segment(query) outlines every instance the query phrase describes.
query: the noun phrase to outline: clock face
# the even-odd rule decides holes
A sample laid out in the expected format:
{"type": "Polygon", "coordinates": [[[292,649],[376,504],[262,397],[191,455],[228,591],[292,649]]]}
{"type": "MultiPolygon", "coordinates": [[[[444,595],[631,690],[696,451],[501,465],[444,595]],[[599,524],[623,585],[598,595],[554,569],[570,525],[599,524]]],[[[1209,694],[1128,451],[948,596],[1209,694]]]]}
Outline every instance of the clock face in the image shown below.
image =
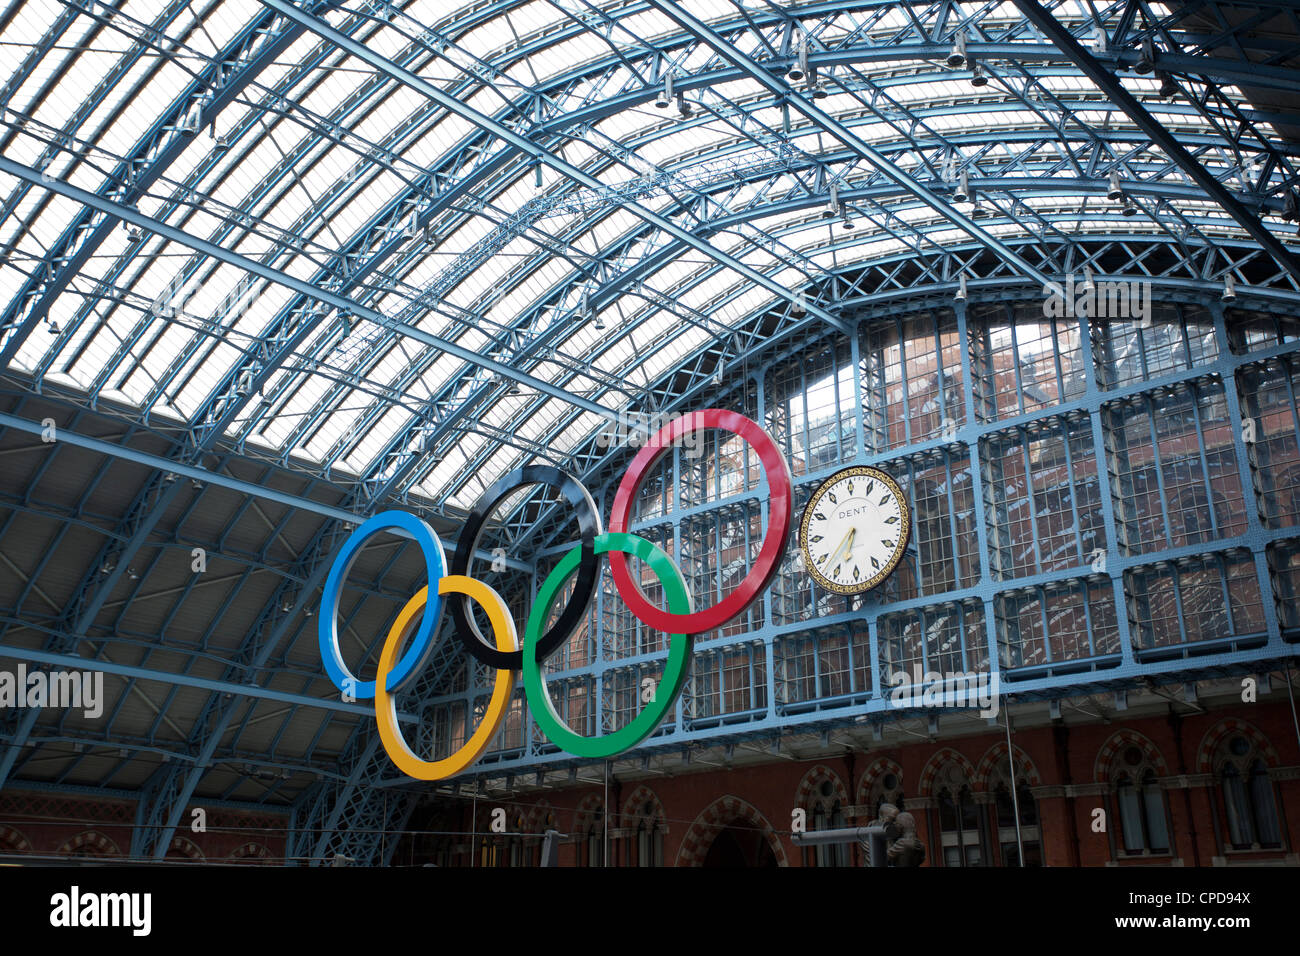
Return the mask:
{"type": "Polygon", "coordinates": [[[807,571],[823,588],[840,594],[858,594],[876,587],[890,575],[900,561],[910,536],[910,508],[898,484],[885,472],[869,467],[857,466],[842,470],[828,478],[813,495],[806,508],[800,528],[800,546],[807,571]]]}

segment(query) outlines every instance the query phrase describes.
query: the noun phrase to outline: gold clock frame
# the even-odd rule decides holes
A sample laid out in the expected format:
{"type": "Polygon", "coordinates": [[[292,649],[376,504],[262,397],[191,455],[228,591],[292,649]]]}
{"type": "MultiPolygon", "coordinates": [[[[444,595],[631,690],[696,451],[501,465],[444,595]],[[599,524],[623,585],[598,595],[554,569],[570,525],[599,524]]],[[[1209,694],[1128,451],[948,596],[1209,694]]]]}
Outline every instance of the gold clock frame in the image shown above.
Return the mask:
{"type": "Polygon", "coordinates": [[[910,542],[912,527],[910,506],[901,488],[893,477],[880,469],[869,466],[850,466],[834,473],[823,481],[808,502],[800,523],[799,546],[807,573],[824,589],[836,594],[849,595],[862,594],[879,586],[896,570],[910,542]],[[882,482],[898,502],[903,529],[893,554],[877,573],[870,578],[852,585],[841,585],[825,577],[817,568],[809,550],[807,539],[809,521],[820,500],[829,488],[850,476],[860,476],[882,482]]]}

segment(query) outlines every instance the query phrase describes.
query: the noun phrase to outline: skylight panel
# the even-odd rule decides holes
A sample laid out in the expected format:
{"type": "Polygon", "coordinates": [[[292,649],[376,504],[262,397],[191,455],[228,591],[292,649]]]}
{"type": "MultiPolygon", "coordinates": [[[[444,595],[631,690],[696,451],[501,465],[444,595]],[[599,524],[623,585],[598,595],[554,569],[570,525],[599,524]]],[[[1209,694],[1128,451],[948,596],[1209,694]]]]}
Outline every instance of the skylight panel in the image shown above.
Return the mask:
{"type": "MultiPolygon", "coordinates": [[[[15,162],[34,168],[41,168],[40,158],[46,147],[44,142],[35,136],[21,135],[16,137],[5,147],[5,156],[15,162]]],[[[56,163],[50,171],[55,174],[62,169],[63,163],[56,163]]],[[[12,182],[16,185],[19,180],[13,179],[12,182]]]]}
{"type": "Polygon", "coordinates": [[[680,28],[673,21],[657,10],[650,10],[634,15],[620,18],[621,24],[630,35],[651,40],[671,34],[680,32],[680,28]]]}
{"type": "MultiPolygon", "coordinates": [[[[439,499],[453,483],[459,484],[459,480],[466,466],[466,456],[459,447],[451,447],[441,461],[418,487],[421,492],[432,499],[439,499]]],[[[467,492],[463,490],[449,500],[458,507],[467,508],[477,500],[484,486],[481,482],[473,482],[474,487],[467,492]]]]}
{"type": "Polygon", "coordinates": [[[312,89],[297,97],[303,109],[317,115],[332,116],[341,104],[352,96],[366,81],[365,75],[357,70],[369,69],[364,63],[349,57],[344,59],[338,68],[321,70],[316,73],[315,77],[319,82],[312,89]]]}
{"type": "Polygon", "coordinates": [[[583,412],[561,432],[553,438],[551,444],[554,449],[562,453],[569,453],[584,439],[602,425],[604,419],[590,412],[583,412]]]}
{"type": "Polygon", "coordinates": [[[6,46],[20,48],[21,54],[8,59],[8,63],[16,68],[26,54],[26,50],[48,34],[50,28],[62,11],[58,5],[39,3],[24,3],[16,10],[12,19],[0,35],[0,41],[6,46]]]}
{"type": "MultiPolygon", "coordinates": [[[[260,432],[272,442],[272,447],[283,448],[285,440],[298,429],[307,416],[310,416],[314,408],[331,384],[323,377],[303,373],[295,393],[276,416],[265,424],[260,432]]],[[[304,364],[304,357],[299,357],[299,364],[304,364]]]]}
{"type": "Polygon", "coordinates": [[[147,355],[136,357],[141,362],[125,379],[120,386],[123,393],[130,396],[132,404],[138,406],[143,404],[149,393],[166,373],[178,354],[182,354],[194,332],[173,324],[164,330],[147,355]]]}

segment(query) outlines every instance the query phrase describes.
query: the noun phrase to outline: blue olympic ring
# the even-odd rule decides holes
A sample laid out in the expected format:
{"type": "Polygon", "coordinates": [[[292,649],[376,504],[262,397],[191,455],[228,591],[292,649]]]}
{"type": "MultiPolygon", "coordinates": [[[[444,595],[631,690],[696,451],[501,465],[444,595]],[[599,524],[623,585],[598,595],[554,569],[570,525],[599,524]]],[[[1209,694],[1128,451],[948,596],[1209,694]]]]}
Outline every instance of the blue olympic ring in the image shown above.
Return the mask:
{"type": "MultiPolygon", "coordinates": [[[[408,534],[419,546],[424,557],[429,582],[436,582],[446,576],[447,564],[442,544],[436,532],[414,514],[398,511],[385,511],[372,516],[351,534],[335,559],[325,584],[319,614],[318,632],[321,655],[326,672],[339,690],[358,700],[375,698],[375,680],[361,682],[348,669],[342,658],[337,629],[337,607],[343,585],[363,545],[368,538],[383,530],[399,530],[408,534]]],[[[444,604],[443,598],[434,587],[429,589],[428,601],[419,626],[406,652],[390,672],[385,684],[388,693],[397,693],[414,674],[423,668],[432,652],[444,604]]]]}

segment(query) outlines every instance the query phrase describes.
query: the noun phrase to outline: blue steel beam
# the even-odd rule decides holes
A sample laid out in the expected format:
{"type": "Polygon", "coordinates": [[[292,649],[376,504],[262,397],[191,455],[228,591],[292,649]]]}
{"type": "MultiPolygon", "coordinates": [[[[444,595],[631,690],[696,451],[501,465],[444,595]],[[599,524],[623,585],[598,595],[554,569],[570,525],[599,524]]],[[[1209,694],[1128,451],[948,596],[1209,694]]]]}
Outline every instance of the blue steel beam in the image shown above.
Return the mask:
{"type": "MultiPolygon", "coordinates": [[[[1037,48],[1027,49],[1028,44],[1020,43],[1018,44],[1000,44],[1009,48],[1004,51],[993,44],[988,45],[987,49],[972,47],[972,53],[981,56],[996,56],[1004,53],[1008,55],[1015,54],[1022,58],[1031,59],[1045,54],[1037,48]]],[[[889,55],[908,56],[918,55],[927,57],[932,54],[923,49],[915,51],[896,49],[889,55]]],[[[1207,58],[1186,58],[1198,60],[1197,65],[1203,72],[1208,71],[1212,72],[1213,65],[1201,62],[1207,58]]],[[[817,13],[821,8],[809,8],[809,13],[817,13]]],[[[834,51],[835,56],[844,56],[840,51],[834,51]]],[[[1170,68],[1174,68],[1182,64],[1171,64],[1170,68]]],[[[854,3],[848,6],[859,6],[854,3]]]]}
{"type": "Polygon", "coordinates": [[[1199,162],[1192,156],[1175,135],[1158,122],[1109,70],[1081,45],[1064,25],[1054,17],[1036,0],[1013,0],[1016,5],[1032,23],[1057,45],[1102,92],[1121,108],[1126,115],[1181,169],[1204,190],[1208,197],[1219,205],[1293,277],[1300,279],[1300,259],[1293,253],[1242,204],[1199,162]]]}
{"type": "Polygon", "coordinates": [[[787,97],[791,107],[869,160],[873,166],[892,181],[971,236],[983,243],[990,251],[1015,267],[1018,271],[1044,285],[1050,279],[1000,240],[935,192],[895,165],[882,153],[805,97],[791,96],[791,86],[725,40],[712,28],[680,7],[665,0],[650,0],[651,4],[663,14],[703,41],[719,56],[734,65],[778,97],[787,97]]]}
{"type": "MultiPolygon", "coordinates": [[[[187,86],[158,119],[101,187],[100,195],[135,204],[191,144],[179,131],[192,104],[205,96],[201,117],[207,124],[239,96],[241,92],[303,33],[302,27],[287,23],[278,36],[267,33],[275,18],[269,14],[253,21],[230,41],[207,68],[187,86]],[[232,73],[225,74],[231,62],[238,65],[232,73]],[[244,60],[244,55],[255,49],[253,57],[244,60]]],[[[96,212],[89,206],[69,224],[50,251],[49,261],[61,264],[44,285],[37,270],[12,300],[0,320],[0,335],[7,336],[0,354],[0,368],[7,367],[33,328],[42,321],[54,303],[115,227],[117,220],[109,214],[95,224],[96,212]],[[27,315],[16,324],[18,313],[25,308],[27,315]]],[[[334,0],[313,7],[327,10],[334,5],[334,0]]]]}
{"type": "MultiPolygon", "coordinates": [[[[497,121],[448,95],[438,87],[409,71],[397,66],[387,59],[285,0],[261,0],[268,6],[426,97],[443,108],[458,115],[568,178],[600,193],[608,194],[608,187],[581,169],[557,157],[497,121]]],[[[682,241],[703,254],[718,261],[783,299],[794,301],[793,294],[778,283],[728,254],[715,249],[675,223],[633,201],[623,200],[617,204],[630,213],[682,241]]],[[[819,308],[814,314],[829,325],[842,331],[846,328],[834,314],[819,308]]]]}
{"type": "MultiPolygon", "coordinates": [[[[224,473],[186,464],[138,450],[127,445],[109,442],[83,435],[66,428],[58,427],[56,443],[63,442],[107,456],[148,466],[162,473],[170,473],[191,478],[255,498],[260,498],[316,514],[328,519],[357,524],[365,520],[366,515],[333,506],[326,503],[280,491],[262,484],[245,481],[224,473]]],[[[42,424],[0,411],[0,427],[9,428],[39,436],[43,430],[42,424]]],[[[507,566],[522,571],[531,571],[531,566],[510,559],[507,566]]],[[[477,555],[485,560],[492,560],[494,555],[480,551],[477,555]]]]}
{"type": "MultiPolygon", "coordinates": [[[[269,700],[304,707],[350,714],[360,717],[373,717],[373,707],[356,704],[346,704],[333,698],[320,698],[277,690],[255,684],[226,679],[219,680],[111,662],[106,660],[13,645],[0,644],[0,657],[66,669],[98,671],[125,678],[152,681],[164,684],[194,688],[218,695],[232,695],[240,698],[269,700]]],[[[407,714],[399,714],[400,721],[414,721],[414,717],[407,714]]]]}
{"type": "Polygon", "coordinates": [[[520,374],[508,366],[490,357],[481,355],[456,343],[430,334],[412,325],[389,318],[344,296],[313,286],[309,283],[247,257],[222,248],[204,239],[191,235],[115,201],[109,200],[62,181],[45,182],[39,171],[0,156],[0,171],[42,186],[73,200],[155,233],[165,238],[269,281],[286,287],[308,298],[380,326],[398,329],[409,337],[430,347],[443,350],[461,359],[478,365],[603,417],[617,418],[614,412],[532,376],[520,374]]]}

